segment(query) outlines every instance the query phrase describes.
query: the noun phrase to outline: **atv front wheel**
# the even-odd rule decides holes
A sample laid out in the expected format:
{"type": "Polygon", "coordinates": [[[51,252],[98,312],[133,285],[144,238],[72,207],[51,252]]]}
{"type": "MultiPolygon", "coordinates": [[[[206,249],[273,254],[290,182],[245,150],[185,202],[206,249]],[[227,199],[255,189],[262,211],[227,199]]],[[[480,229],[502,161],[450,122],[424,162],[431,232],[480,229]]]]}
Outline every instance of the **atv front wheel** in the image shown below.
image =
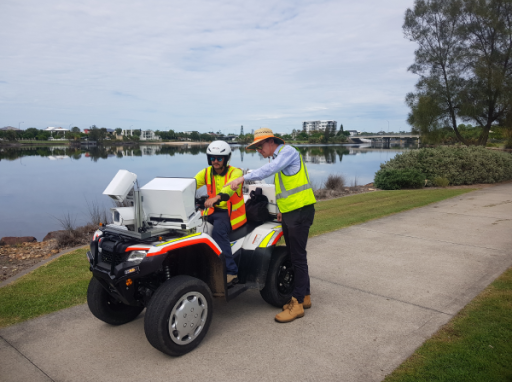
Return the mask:
{"type": "Polygon", "coordinates": [[[87,303],[92,314],[100,320],[112,325],[121,325],[134,320],[142,311],[145,307],[126,305],[114,297],[109,294],[97,279],[93,277],[89,284],[87,292],[87,303]]]}
{"type": "Polygon", "coordinates": [[[292,263],[286,247],[275,247],[273,251],[267,274],[265,286],[260,292],[263,299],[270,304],[277,307],[281,307],[291,299],[295,283],[294,278],[294,273],[292,263]]]}
{"type": "Polygon", "coordinates": [[[162,352],[172,356],[181,356],[193,350],[204,338],[209,328],[213,313],[213,304],[210,288],[202,281],[190,276],[181,275],[172,278],[161,285],[151,299],[145,315],[144,326],[146,336],[151,345],[162,352]]]}

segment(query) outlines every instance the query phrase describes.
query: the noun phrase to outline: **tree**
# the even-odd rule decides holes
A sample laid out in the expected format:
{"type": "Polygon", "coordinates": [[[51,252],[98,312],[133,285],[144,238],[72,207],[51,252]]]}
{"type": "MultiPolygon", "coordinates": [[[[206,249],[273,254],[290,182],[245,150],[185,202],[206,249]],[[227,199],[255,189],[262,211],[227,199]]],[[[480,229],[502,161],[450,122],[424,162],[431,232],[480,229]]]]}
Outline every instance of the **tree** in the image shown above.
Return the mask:
{"type": "Polygon", "coordinates": [[[35,139],[39,133],[39,130],[36,128],[29,128],[25,130],[22,135],[23,139],[35,139]]]}
{"type": "MultiPolygon", "coordinates": [[[[422,110],[431,112],[429,119],[452,127],[459,140],[465,143],[464,139],[457,130],[456,115],[456,97],[463,87],[464,79],[463,75],[465,67],[462,61],[465,50],[464,42],[457,33],[462,26],[461,17],[462,0],[416,0],[414,10],[407,9],[403,28],[405,36],[410,40],[418,43],[419,47],[415,52],[415,63],[407,69],[421,77],[416,85],[417,93],[409,93],[406,97],[406,102],[411,108],[411,115],[415,114],[418,104],[423,97],[429,97],[430,101],[436,103],[436,107],[429,110],[422,110]]],[[[410,115],[408,122],[413,123],[418,122],[410,115]]],[[[425,126],[412,125],[418,129],[426,130],[425,126]]]]}
{"type": "Polygon", "coordinates": [[[5,131],[4,132],[4,138],[8,140],[9,141],[16,141],[18,138],[17,132],[13,130],[7,130],[5,131]]]}
{"type": "Polygon", "coordinates": [[[470,66],[473,75],[469,78],[468,83],[461,95],[461,102],[460,117],[466,121],[474,121],[480,127],[482,132],[476,144],[482,145],[486,144],[491,126],[496,122],[504,119],[511,112],[512,96],[512,2],[508,0],[466,0],[463,17],[464,27],[461,32],[466,41],[471,59],[470,66]]]}
{"type": "Polygon", "coordinates": [[[200,138],[200,136],[198,132],[194,131],[190,134],[190,139],[193,141],[198,141],[200,138]]]}
{"type": "Polygon", "coordinates": [[[122,133],[122,128],[117,128],[115,129],[116,135],[121,135],[122,133]]]}
{"type": "Polygon", "coordinates": [[[326,143],[328,143],[329,139],[331,135],[331,130],[330,126],[326,126],[324,133],[323,141],[326,143]]]}
{"type": "Polygon", "coordinates": [[[408,120],[415,131],[435,139],[440,129],[452,128],[457,140],[467,145],[474,144],[485,145],[492,125],[505,117],[511,111],[512,85],[512,4],[510,0],[415,0],[414,9],[407,9],[403,28],[405,36],[419,45],[415,53],[415,62],[408,70],[420,76],[415,93],[409,93],[406,97],[406,102],[411,109],[408,120]],[[458,128],[457,119],[475,122],[481,131],[478,139],[470,139],[464,136],[458,128]]]}
{"type": "Polygon", "coordinates": [[[80,133],[80,129],[76,126],[74,126],[71,130],[72,133],[80,133]]]}
{"type": "Polygon", "coordinates": [[[89,135],[89,140],[94,141],[98,141],[100,142],[104,140],[107,134],[107,132],[105,128],[98,129],[94,124],[90,129],[89,132],[88,137],[89,135]]]}

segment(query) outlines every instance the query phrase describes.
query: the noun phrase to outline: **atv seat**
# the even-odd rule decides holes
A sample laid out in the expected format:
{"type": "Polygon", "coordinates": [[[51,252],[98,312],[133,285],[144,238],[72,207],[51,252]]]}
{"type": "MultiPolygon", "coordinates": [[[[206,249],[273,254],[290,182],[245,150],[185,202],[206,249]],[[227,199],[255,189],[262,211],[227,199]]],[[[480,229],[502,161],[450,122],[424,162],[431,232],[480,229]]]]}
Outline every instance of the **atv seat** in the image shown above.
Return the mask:
{"type": "Polygon", "coordinates": [[[235,241],[247,235],[251,232],[257,227],[263,224],[263,222],[259,222],[249,221],[241,227],[229,233],[229,238],[230,242],[231,242],[235,241]]]}

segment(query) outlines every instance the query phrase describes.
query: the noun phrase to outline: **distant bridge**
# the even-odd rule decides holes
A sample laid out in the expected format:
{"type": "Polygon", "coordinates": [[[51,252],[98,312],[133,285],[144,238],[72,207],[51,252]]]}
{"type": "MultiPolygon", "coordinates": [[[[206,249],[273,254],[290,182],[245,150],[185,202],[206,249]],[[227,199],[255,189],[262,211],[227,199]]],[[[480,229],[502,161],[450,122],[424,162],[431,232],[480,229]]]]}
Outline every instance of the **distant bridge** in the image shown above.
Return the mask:
{"type": "Polygon", "coordinates": [[[378,139],[387,139],[392,138],[405,139],[409,138],[410,139],[417,139],[420,137],[419,134],[397,134],[390,133],[390,134],[361,135],[353,136],[349,137],[352,138],[357,138],[378,139]]]}
{"type": "Polygon", "coordinates": [[[389,133],[391,134],[386,134],[364,135],[358,135],[347,137],[354,142],[364,142],[370,140],[374,141],[378,140],[383,141],[388,143],[392,140],[411,140],[409,139],[419,140],[420,137],[419,134],[395,134],[389,133]]]}

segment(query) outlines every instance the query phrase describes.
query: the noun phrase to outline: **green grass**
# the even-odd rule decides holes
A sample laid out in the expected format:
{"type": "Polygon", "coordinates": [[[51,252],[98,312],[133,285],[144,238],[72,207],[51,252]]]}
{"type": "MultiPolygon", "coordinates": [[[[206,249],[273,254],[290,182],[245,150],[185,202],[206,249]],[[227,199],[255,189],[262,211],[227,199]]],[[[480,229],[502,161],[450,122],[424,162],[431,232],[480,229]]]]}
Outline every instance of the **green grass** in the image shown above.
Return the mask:
{"type": "MultiPolygon", "coordinates": [[[[0,327],[4,327],[59,310],[86,302],[86,290],[91,276],[84,249],[80,249],[57,259],[24,276],[12,284],[0,289],[0,327]]],[[[428,190],[384,191],[351,196],[317,203],[315,220],[310,232],[310,237],[345,227],[424,205],[462,194],[472,190],[466,189],[436,189],[428,190]]]]}
{"type": "Polygon", "coordinates": [[[316,210],[314,223],[310,230],[310,237],[315,236],[338,229],[414,208],[424,206],[428,204],[463,194],[473,190],[471,189],[425,189],[421,190],[412,190],[384,191],[367,193],[320,202],[315,205],[316,210]]]}
{"type": "Polygon", "coordinates": [[[425,381],[474,382],[512,381],[512,268],[510,268],[462,310],[447,324],[428,340],[407,360],[391,374],[386,377],[385,382],[418,382],[425,381]]]}
{"type": "Polygon", "coordinates": [[[15,282],[0,289],[0,328],[10,325],[79,304],[85,303],[87,287],[91,276],[86,255],[86,249],[80,249],[71,253],[64,255],[21,278],[15,282]]]}

